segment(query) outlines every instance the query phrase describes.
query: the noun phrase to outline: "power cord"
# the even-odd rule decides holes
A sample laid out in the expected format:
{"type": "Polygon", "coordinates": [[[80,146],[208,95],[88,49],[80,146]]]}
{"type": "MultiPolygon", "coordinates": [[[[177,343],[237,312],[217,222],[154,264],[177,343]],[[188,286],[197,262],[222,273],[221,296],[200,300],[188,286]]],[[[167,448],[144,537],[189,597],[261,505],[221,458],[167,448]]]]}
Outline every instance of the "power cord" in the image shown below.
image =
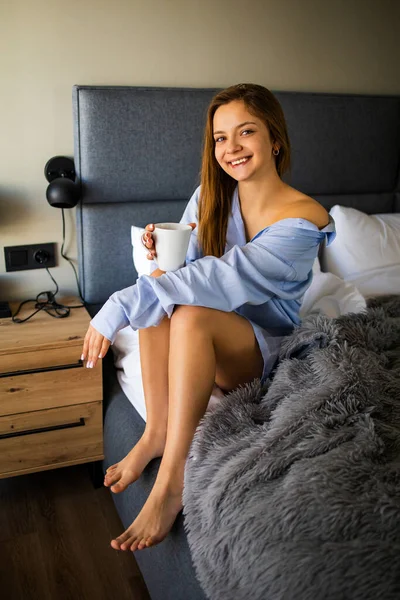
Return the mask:
{"type": "MultiPolygon", "coordinates": [[[[79,283],[75,267],[70,259],[64,254],[65,234],[65,222],[64,209],[62,209],[63,239],[61,250],[61,256],[71,264],[75,275],[79,296],[82,301],[81,305],[68,306],[58,303],[55,298],[59,290],[58,285],[46,266],[45,269],[56,286],[56,292],[47,291],[41,292],[33,299],[29,299],[22,302],[15,313],[12,317],[13,323],[23,323],[31,319],[34,315],[43,310],[52,317],[57,318],[67,318],[70,314],[70,309],[84,308],[89,304],[84,300],[79,283]],[[30,302],[34,302],[36,310],[27,317],[23,319],[17,318],[22,306],[30,302]],[[39,298],[46,294],[46,300],[39,298]]],[[[39,264],[45,264],[47,261],[47,253],[38,251],[35,256],[35,258],[39,264]]]]}
{"type": "Polygon", "coordinates": [[[79,308],[86,307],[88,304],[83,297],[79,283],[79,282],[75,267],[70,259],[63,253],[65,241],[65,222],[64,209],[62,209],[62,215],[63,231],[62,236],[63,234],[63,240],[61,248],[61,256],[69,262],[74,272],[75,277],[77,285],[79,296],[82,301],[82,305],[75,306],[69,307],[72,308],[79,308]]]}

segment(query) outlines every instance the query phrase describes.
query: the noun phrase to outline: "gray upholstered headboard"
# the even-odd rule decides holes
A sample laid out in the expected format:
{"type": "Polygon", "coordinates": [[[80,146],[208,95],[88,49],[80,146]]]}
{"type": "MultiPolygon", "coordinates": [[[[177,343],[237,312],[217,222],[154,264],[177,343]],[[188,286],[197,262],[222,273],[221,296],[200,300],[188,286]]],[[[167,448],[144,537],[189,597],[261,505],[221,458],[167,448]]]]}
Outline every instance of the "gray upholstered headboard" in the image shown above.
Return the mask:
{"type": "MultiPolygon", "coordinates": [[[[114,291],[134,284],[137,276],[133,266],[130,227],[134,224],[140,226],[156,221],[179,220],[186,204],[199,182],[201,149],[207,106],[218,89],[161,88],[94,86],[77,86],[73,88],[75,166],[82,189],[82,197],[77,209],[77,225],[80,281],[84,298],[88,303],[103,304],[114,291]]],[[[327,208],[338,203],[371,213],[400,212],[400,97],[281,92],[274,92],[282,106],[286,117],[292,149],[292,173],[284,178],[291,185],[317,199],[327,208]]]]}

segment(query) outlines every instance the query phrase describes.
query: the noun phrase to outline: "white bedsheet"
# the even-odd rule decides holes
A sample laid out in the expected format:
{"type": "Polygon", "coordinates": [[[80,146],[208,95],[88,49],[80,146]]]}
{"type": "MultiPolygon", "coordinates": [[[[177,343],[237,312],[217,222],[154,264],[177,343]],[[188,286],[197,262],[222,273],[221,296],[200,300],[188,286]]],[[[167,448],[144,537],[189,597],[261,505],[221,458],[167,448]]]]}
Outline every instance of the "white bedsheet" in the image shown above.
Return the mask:
{"type": "MultiPolygon", "coordinates": [[[[307,314],[319,312],[333,318],[351,312],[360,312],[366,308],[366,300],[352,283],[346,282],[331,273],[322,273],[319,268],[319,264],[316,260],[314,268],[314,279],[303,299],[300,315],[303,319],[307,314]]],[[[129,400],[145,422],[146,420],[146,410],[141,372],[138,331],[134,331],[129,326],[118,332],[114,343],[111,347],[114,354],[114,362],[117,369],[117,376],[122,389],[129,400]]],[[[212,411],[224,393],[215,385],[207,409],[212,411]]]]}

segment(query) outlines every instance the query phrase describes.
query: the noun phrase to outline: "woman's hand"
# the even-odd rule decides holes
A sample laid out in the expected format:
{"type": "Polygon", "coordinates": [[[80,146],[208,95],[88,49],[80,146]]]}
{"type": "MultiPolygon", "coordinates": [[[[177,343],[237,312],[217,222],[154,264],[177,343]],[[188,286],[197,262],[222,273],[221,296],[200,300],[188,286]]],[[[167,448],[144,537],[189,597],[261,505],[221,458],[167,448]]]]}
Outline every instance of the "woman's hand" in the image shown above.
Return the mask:
{"type": "Polygon", "coordinates": [[[111,342],[90,325],[85,336],[81,358],[82,361],[87,360],[86,366],[89,368],[95,367],[99,358],[103,358],[109,349],[111,342]]]}
{"type": "MultiPolygon", "coordinates": [[[[147,260],[153,260],[156,255],[155,243],[152,236],[152,232],[154,231],[154,224],[149,224],[145,226],[146,232],[142,236],[142,243],[149,251],[147,255],[147,260]]],[[[193,231],[195,228],[197,223],[189,223],[193,231]]]]}

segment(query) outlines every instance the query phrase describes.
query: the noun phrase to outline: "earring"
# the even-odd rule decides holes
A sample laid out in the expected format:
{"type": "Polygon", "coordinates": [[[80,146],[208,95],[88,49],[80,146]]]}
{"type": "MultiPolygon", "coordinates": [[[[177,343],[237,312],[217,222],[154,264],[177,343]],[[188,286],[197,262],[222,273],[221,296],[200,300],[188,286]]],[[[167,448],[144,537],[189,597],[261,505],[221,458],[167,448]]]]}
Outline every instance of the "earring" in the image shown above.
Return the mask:
{"type": "Polygon", "coordinates": [[[273,153],[276,157],[278,155],[280,150],[279,149],[275,150],[274,148],[273,153]]]}

